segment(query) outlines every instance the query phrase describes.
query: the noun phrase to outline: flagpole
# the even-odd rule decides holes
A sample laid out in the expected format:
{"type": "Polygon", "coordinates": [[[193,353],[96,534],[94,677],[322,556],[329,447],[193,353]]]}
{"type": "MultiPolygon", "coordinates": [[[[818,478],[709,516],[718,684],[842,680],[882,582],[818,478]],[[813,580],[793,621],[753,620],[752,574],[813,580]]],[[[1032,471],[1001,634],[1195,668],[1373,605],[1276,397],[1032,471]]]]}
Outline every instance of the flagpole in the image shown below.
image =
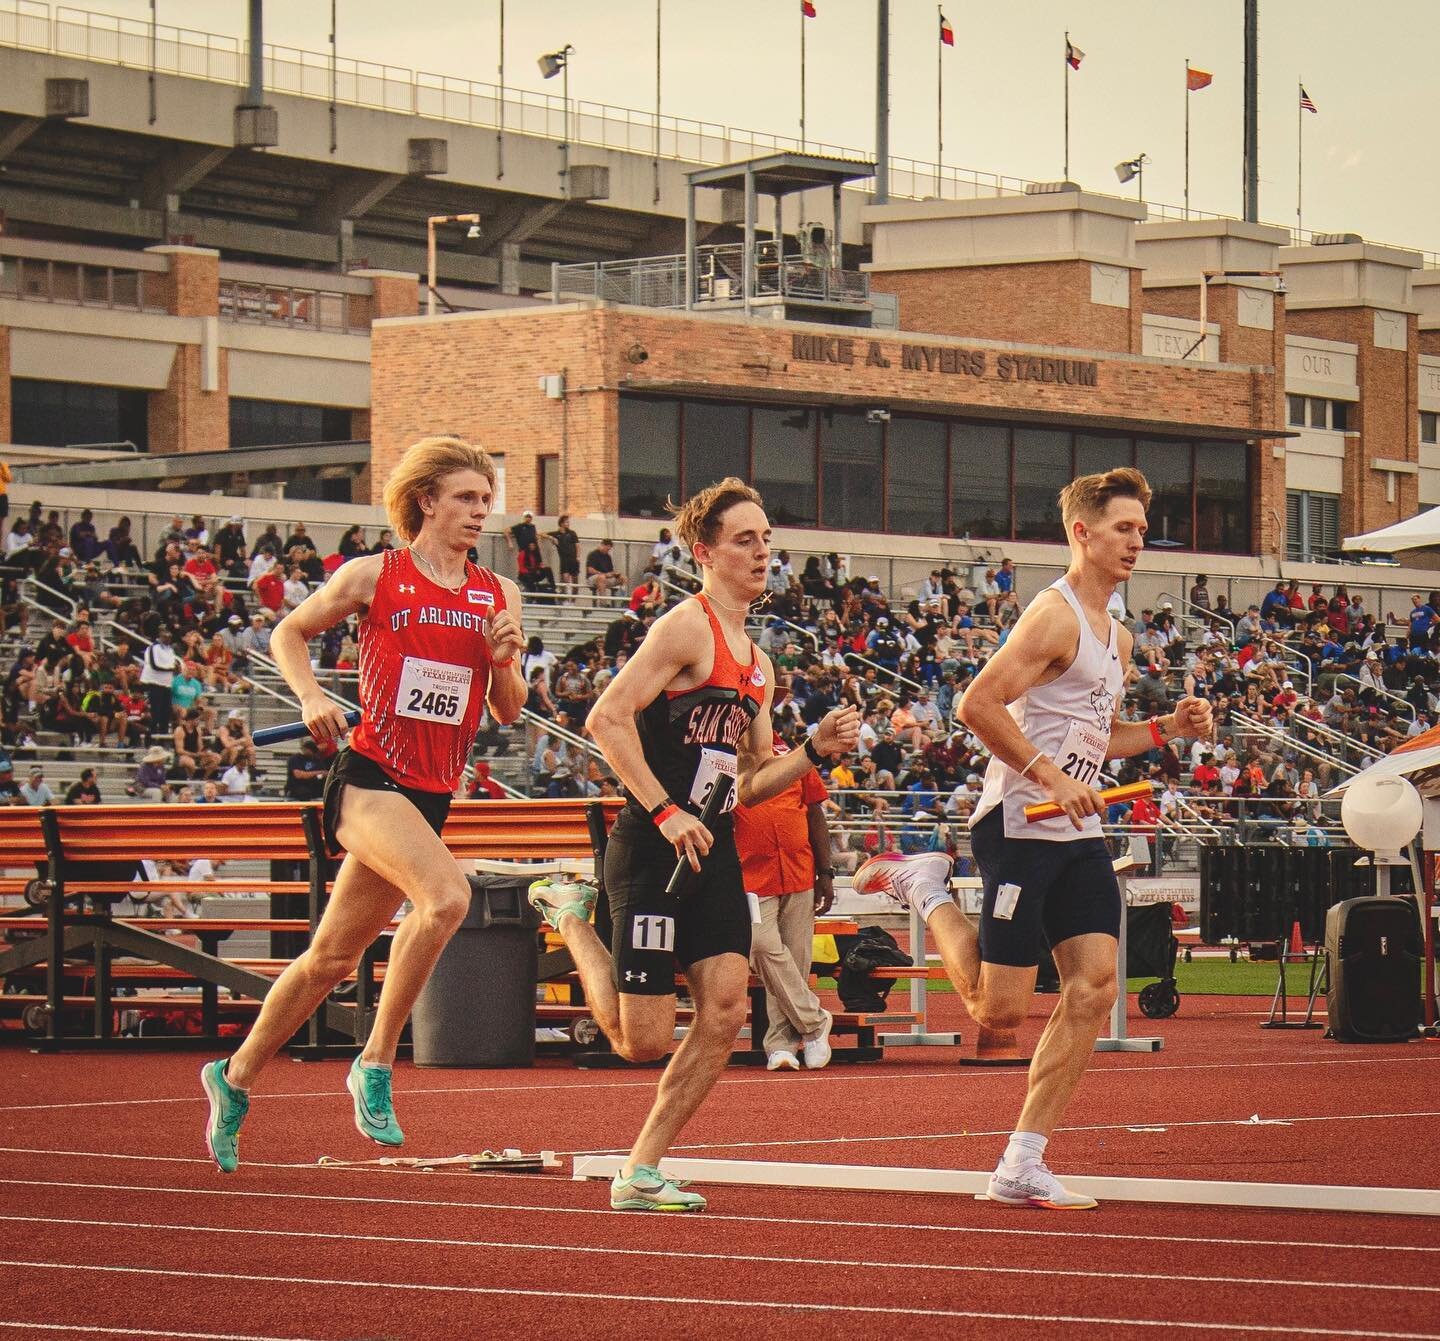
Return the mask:
{"type": "Polygon", "coordinates": [[[1297,235],[1295,239],[1296,246],[1301,244],[1300,232],[1303,226],[1303,119],[1304,109],[1301,100],[1301,93],[1303,89],[1303,80],[1297,80],[1297,235]]]}
{"type": "Polygon", "coordinates": [[[1188,221],[1190,208],[1190,79],[1190,69],[1187,56],[1185,63],[1185,131],[1184,154],[1184,217],[1188,221]]]}
{"type": "Polygon", "coordinates": [[[1069,84],[1071,68],[1069,56],[1070,52],[1069,34],[1066,30],[1065,35],[1064,90],[1064,166],[1063,179],[1068,181],[1070,177],[1069,134],[1069,84]]]}
{"type": "Polygon", "coordinates": [[[803,152],[805,148],[806,136],[806,99],[805,76],[806,54],[806,35],[805,31],[806,17],[803,4],[800,9],[800,147],[803,152]]]}
{"type": "Polygon", "coordinates": [[[661,197],[660,164],[661,112],[661,70],[662,0],[656,0],[655,31],[656,38],[655,57],[655,117],[654,140],[654,175],[652,203],[658,204],[661,197]]]}
{"type": "Polygon", "coordinates": [[[942,195],[941,187],[943,155],[943,51],[944,43],[940,36],[940,30],[943,23],[943,7],[937,4],[937,21],[936,38],[937,60],[937,146],[936,169],[936,198],[942,195]]]}

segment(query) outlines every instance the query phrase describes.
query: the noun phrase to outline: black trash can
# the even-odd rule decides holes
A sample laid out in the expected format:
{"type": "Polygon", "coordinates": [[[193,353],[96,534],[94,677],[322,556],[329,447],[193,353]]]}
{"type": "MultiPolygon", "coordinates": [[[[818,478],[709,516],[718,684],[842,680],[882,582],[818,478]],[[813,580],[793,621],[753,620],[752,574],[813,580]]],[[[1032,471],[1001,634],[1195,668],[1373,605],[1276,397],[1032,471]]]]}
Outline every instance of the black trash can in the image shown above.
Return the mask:
{"type": "Polygon", "coordinates": [[[440,957],[412,1012],[413,1060],[417,1066],[469,1068],[532,1066],[535,1054],[535,998],[538,968],[538,930],[542,920],[526,899],[530,878],[505,875],[470,875],[471,909],[440,957]]]}

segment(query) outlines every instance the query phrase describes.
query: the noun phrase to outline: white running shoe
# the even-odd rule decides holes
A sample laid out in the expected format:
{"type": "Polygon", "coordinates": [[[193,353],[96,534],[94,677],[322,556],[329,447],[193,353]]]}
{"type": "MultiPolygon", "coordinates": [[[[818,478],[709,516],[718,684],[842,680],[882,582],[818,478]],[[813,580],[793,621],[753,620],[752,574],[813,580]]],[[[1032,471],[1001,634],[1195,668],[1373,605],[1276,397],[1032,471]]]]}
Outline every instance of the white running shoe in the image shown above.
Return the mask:
{"type": "Polygon", "coordinates": [[[801,1051],[806,1069],[821,1069],[831,1061],[832,1051],[829,1039],[833,1024],[833,1015],[825,1010],[823,1024],[814,1037],[803,1040],[801,1051]]]}
{"type": "Polygon", "coordinates": [[[991,1177],[986,1194],[988,1199],[1006,1206],[1062,1210],[1081,1210],[1094,1208],[1099,1204],[1093,1198],[1068,1191],[1042,1161],[1036,1161],[1017,1169],[1008,1169],[1002,1160],[991,1177]]]}
{"type": "Polygon", "coordinates": [[[783,1070],[797,1071],[801,1069],[799,1059],[794,1052],[786,1050],[777,1050],[768,1054],[766,1069],[771,1072],[783,1070]]]}
{"type": "Polygon", "coordinates": [[[882,853],[870,858],[859,867],[852,879],[852,888],[856,894],[888,894],[910,908],[923,908],[924,904],[949,895],[949,881],[952,869],[952,858],[942,853],[904,855],[897,853],[882,853]]]}

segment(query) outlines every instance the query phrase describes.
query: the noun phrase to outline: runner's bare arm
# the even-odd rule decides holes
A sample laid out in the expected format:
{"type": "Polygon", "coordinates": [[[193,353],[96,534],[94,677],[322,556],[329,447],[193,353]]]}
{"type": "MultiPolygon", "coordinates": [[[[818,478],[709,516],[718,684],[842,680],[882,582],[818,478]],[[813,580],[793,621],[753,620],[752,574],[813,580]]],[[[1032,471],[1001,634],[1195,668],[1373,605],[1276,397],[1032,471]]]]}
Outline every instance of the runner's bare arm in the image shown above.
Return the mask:
{"type": "MultiPolygon", "coordinates": [[[[636,723],[637,714],[694,664],[696,649],[710,646],[708,621],[698,601],[685,601],[657,620],[638,649],[606,687],[587,718],[586,729],[600,747],[608,763],[635,801],[648,811],[669,799],[683,801],[688,798],[671,798],[646,763],[636,723]]],[[[709,830],[687,811],[679,808],[660,825],[660,832],[697,872],[713,841],[709,830]]]]}
{"type": "Polygon", "coordinates": [[[1046,591],[1034,598],[1005,643],[994,653],[966,691],[958,711],[961,719],[993,754],[1018,772],[1026,771],[1064,811],[1078,830],[1085,815],[1102,813],[1103,805],[1095,789],[1064,774],[1053,761],[1037,752],[1007,709],[1031,689],[1059,676],[1072,660],[1080,631],[1077,618],[1059,592],[1046,591]]]}
{"type": "Polygon", "coordinates": [[[271,638],[270,653],[289,686],[300,700],[303,722],[317,740],[339,740],[349,729],[342,707],[322,691],[311,666],[308,644],[312,638],[367,607],[373,598],[384,555],[376,555],[353,559],[342,565],[328,580],[278,623],[271,638]]]}
{"type": "Polygon", "coordinates": [[[490,618],[486,632],[493,668],[487,699],[491,713],[500,724],[509,724],[517,720],[526,702],[527,692],[520,661],[525,645],[522,620],[522,599],[518,585],[501,575],[498,579],[507,607],[490,618]],[[502,667],[497,664],[508,660],[510,665],[502,667]]]}
{"type": "MultiPolygon", "coordinates": [[[[774,671],[768,656],[757,648],[756,655],[764,670],[766,685],[762,707],[739,744],[737,752],[737,798],[742,805],[753,805],[779,794],[809,771],[813,764],[803,748],[781,756],[774,756],[771,711],[774,689],[774,671]]],[[[855,748],[858,743],[859,715],[853,706],[847,705],[829,712],[818,726],[813,739],[817,752],[835,757],[855,748]]]]}
{"type": "MultiPolygon", "coordinates": [[[[1201,737],[1209,735],[1212,728],[1210,703],[1193,695],[1181,699],[1174,712],[1157,718],[1157,726],[1166,741],[1181,737],[1201,737]]],[[[1156,746],[1148,721],[1143,722],[1121,722],[1117,711],[1111,730],[1108,758],[1122,758],[1144,753],[1156,746]]],[[[1118,644],[1128,683],[1132,667],[1133,635],[1122,626],[1118,632],[1118,644]]]]}

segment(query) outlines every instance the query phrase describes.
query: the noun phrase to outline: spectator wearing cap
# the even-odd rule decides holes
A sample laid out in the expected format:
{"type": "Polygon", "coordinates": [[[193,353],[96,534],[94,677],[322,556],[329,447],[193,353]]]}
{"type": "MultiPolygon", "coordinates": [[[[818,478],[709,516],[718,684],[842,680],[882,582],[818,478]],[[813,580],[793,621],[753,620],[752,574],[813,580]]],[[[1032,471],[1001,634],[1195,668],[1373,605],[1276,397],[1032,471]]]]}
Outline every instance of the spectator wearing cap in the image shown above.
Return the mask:
{"type": "MultiPolygon", "coordinates": [[[[227,567],[247,551],[242,518],[237,515],[231,515],[223,526],[217,529],[209,543],[213,548],[218,563],[227,567]]],[[[207,539],[203,533],[203,526],[194,538],[201,545],[207,545],[207,539]]]]}
{"type": "Polygon", "coordinates": [[[221,802],[232,804],[252,802],[256,799],[250,795],[254,757],[254,747],[248,744],[238,748],[233,755],[233,760],[220,779],[221,802]]]}
{"type": "Polygon", "coordinates": [[[253,742],[245,722],[244,715],[238,708],[231,711],[220,726],[217,736],[217,741],[222,763],[228,766],[234,764],[248,751],[253,755],[253,742]]]}
{"type": "Polygon", "coordinates": [[[164,800],[168,794],[167,770],[169,755],[165,748],[157,744],[150,747],[142,757],[133,781],[127,790],[135,797],[156,802],[164,800]]]}
{"type": "Polygon", "coordinates": [[[268,617],[262,612],[258,611],[251,615],[249,625],[238,635],[239,653],[247,658],[252,654],[269,655],[273,630],[268,617]]]}
{"type": "Polygon", "coordinates": [[[44,779],[44,768],[37,763],[29,769],[27,781],[21,784],[19,789],[25,805],[34,806],[46,806],[55,804],[55,795],[44,779]]]}
{"type": "Polygon", "coordinates": [[[313,738],[308,735],[302,738],[296,752],[287,758],[284,794],[289,800],[308,801],[320,799],[326,774],[328,770],[328,763],[320,757],[318,745],[313,738]]]}
{"type": "Polygon", "coordinates": [[[518,556],[527,552],[531,545],[538,545],[538,533],[534,521],[534,513],[527,508],[522,514],[520,519],[505,531],[507,545],[513,555],[518,556]]]}
{"type": "Polygon", "coordinates": [[[903,645],[891,625],[889,618],[882,615],[876,619],[874,628],[866,638],[865,644],[868,655],[879,665],[892,672],[898,671],[899,660],[903,651],[903,645]]]}
{"type": "Polygon", "coordinates": [[[580,796],[580,788],[575,779],[571,768],[563,763],[552,770],[545,794],[547,798],[555,799],[574,798],[580,796]]]}
{"type": "Polygon", "coordinates": [[[1279,692],[1272,697],[1271,704],[1272,708],[1276,710],[1283,709],[1287,712],[1293,712],[1299,702],[1299,697],[1291,680],[1287,679],[1282,682],[1279,692]]]}

